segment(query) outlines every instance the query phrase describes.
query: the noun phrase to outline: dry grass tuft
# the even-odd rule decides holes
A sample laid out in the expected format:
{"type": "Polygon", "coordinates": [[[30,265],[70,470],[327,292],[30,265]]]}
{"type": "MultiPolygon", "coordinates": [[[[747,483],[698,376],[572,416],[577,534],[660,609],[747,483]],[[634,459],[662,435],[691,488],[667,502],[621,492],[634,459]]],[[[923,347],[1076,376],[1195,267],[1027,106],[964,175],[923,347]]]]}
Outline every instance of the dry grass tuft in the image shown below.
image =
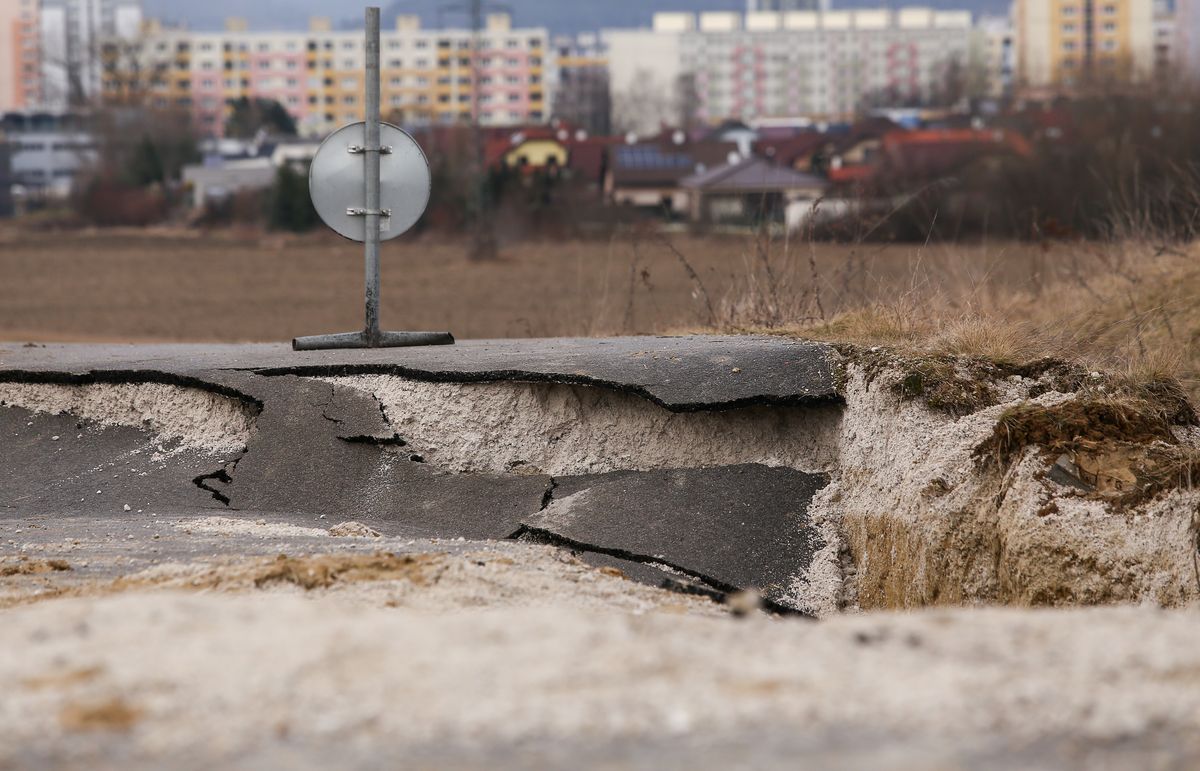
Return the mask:
{"type": "Polygon", "coordinates": [[[952,319],[938,330],[924,346],[937,355],[968,357],[982,359],[1001,365],[1017,366],[1047,355],[1048,347],[1041,338],[1038,330],[1028,323],[1015,323],[978,316],[967,316],[956,319],[952,319]]]}
{"type": "Polygon", "coordinates": [[[69,731],[128,731],[139,721],[143,711],[131,705],[119,697],[114,697],[103,701],[84,703],[74,703],[66,705],[60,713],[60,724],[69,731]]]}
{"type": "Polygon", "coordinates": [[[280,555],[272,562],[252,566],[246,575],[235,575],[230,578],[252,581],[255,587],[260,588],[275,583],[293,584],[308,590],[329,587],[336,583],[344,583],[403,579],[422,586],[430,584],[443,560],[442,555],[432,554],[398,555],[386,552],[378,552],[371,555],[322,555],[296,558],[280,555]]]}
{"type": "Polygon", "coordinates": [[[73,570],[71,566],[67,561],[60,559],[31,559],[23,556],[13,563],[0,563],[0,577],[7,577],[17,575],[33,575],[67,571],[73,570]]]}
{"type": "Polygon", "coordinates": [[[1004,467],[1027,446],[1038,446],[1051,453],[1077,450],[1082,447],[1096,447],[1107,442],[1121,442],[1147,445],[1157,441],[1174,444],[1175,438],[1160,406],[1142,400],[1130,398],[1078,398],[1052,406],[1027,402],[1005,410],[997,420],[991,437],[976,448],[973,454],[982,461],[1004,467]]]}

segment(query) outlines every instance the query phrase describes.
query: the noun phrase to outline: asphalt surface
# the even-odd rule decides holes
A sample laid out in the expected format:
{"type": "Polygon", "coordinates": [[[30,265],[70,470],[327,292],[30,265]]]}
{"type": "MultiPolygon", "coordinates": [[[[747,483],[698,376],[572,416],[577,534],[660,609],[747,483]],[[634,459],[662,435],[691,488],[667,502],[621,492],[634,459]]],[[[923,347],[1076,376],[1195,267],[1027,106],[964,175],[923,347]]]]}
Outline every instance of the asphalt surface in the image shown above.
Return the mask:
{"type": "Polygon", "coordinates": [[[239,400],[255,414],[255,429],[246,451],[233,457],[162,447],[155,437],[137,427],[98,427],[71,415],[49,415],[9,406],[0,412],[0,517],[92,516],[151,511],[167,516],[198,510],[256,519],[265,515],[305,523],[317,517],[363,522],[388,537],[494,540],[533,535],[627,564],[629,573],[649,582],[690,584],[718,594],[753,586],[772,601],[786,601],[787,589],[822,545],[805,518],[811,496],[827,482],[823,475],[755,465],[601,474],[557,479],[545,474],[459,473],[438,468],[406,449],[372,395],[313,379],[317,375],[385,374],[438,382],[526,381],[576,384],[636,394],[670,411],[731,410],[754,405],[823,405],[838,401],[835,350],[823,345],[770,337],[637,337],[600,339],[473,341],[436,347],[296,352],[284,345],[40,346],[0,342],[0,381],[63,383],[166,383],[215,392],[239,400]],[[567,508],[577,513],[567,521],[560,515],[567,508]],[[662,565],[683,576],[663,576],[662,565]]]}
{"type": "Polygon", "coordinates": [[[97,345],[0,343],[0,378],[16,380],[38,378],[87,380],[139,377],[146,380],[220,380],[220,373],[245,372],[264,376],[303,375],[393,374],[420,380],[462,382],[514,380],[571,383],[600,386],[638,393],[670,410],[714,409],[759,404],[837,401],[836,352],[824,344],[761,336],[683,336],[561,339],[484,340],[460,342],[452,346],[306,352],[295,352],[285,344],[207,345],[97,345]]]}

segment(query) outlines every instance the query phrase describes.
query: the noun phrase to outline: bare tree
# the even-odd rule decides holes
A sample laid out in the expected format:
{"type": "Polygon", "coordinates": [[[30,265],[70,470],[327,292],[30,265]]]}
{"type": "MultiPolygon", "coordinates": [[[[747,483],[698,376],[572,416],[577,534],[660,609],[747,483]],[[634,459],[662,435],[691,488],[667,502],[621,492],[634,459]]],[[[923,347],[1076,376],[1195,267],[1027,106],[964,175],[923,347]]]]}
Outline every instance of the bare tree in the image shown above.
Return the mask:
{"type": "Polygon", "coordinates": [[[620,133],[633,132],[644,132],[653,130],[665,122],[671,121],[675,116],[670,92],[649,69],[639,69],[635,74],[631,85],[623,91],[614,95],[613,104],[613,128],[620,133]]]}

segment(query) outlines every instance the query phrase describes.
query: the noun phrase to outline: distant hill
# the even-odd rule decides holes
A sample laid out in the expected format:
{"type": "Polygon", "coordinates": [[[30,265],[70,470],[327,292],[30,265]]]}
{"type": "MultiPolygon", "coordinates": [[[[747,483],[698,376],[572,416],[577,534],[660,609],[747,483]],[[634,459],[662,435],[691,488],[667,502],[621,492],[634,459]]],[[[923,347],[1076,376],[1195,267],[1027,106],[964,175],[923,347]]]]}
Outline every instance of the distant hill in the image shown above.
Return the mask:
{"type": "MultiPolygon", "coordinates": [[[[655,10],[744,10],[745,0],[508,0],[504,4],[513,9],[516,23],[523,26],[544,26],[557,33],[597,30],[603,28],[648,26],[655,10]]],[[[247,17],[252,29],[305,29],[309,15],[331,16],[340,28],[361,27],[361,15],[347,13],[347,3],[336,0],[258,0],[250,4],[242,0],[207,0],[203,4],[191,0],[142,0],[147,14],[171,22],[184,22],[196,30],[220,29],[226,15],[247,17]]],[[[438,8],[456,4],[463,5],[463,0],[444,2],[437,0],[379,0],[384,9],[384,23],[390,27],[397,14],[419,14],[427,26],[435,26],[440,18],[446,25],[465,26],[467,22],[464,13],[439,13],[438,8]]],[[[939,8],[964,8],[980,13],[1004,13],[1008,6],[1007,0],[913,0],[889,4],[894,6],[923,5],[939,8]]],[[[840,3],[834,0],[835,8],[879,7],[882,3],[869,1],[840,3]]]]}

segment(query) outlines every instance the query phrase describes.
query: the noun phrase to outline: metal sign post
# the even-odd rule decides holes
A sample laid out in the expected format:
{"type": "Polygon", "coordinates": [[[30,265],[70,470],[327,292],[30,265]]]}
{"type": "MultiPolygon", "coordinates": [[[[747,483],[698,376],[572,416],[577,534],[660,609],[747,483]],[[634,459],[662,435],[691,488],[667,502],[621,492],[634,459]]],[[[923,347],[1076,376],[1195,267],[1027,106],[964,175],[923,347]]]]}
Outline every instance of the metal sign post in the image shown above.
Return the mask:
{"type": "Polygon", "coordinates": [[[309,350],[454,344],[454,338],[449,332],[389,332],[380,330],[379,312],[380,290],[380,240],[394,238],[409,229],[421,216],[429,199],[430,174],[427,160],[414,139],[405,131],[380,121],[380,8],[366,8],[366,73],[365,94],[366,122],[349,124],[334,132],[322,144],[310,165],[310,193],[315,207],[324,222],[339,234],[364,243],[365,265],[365,329],[360,332],[294,338],[293,350],[309,350]],[[387,156],[386,173],[381,159],[387,156]]]}

